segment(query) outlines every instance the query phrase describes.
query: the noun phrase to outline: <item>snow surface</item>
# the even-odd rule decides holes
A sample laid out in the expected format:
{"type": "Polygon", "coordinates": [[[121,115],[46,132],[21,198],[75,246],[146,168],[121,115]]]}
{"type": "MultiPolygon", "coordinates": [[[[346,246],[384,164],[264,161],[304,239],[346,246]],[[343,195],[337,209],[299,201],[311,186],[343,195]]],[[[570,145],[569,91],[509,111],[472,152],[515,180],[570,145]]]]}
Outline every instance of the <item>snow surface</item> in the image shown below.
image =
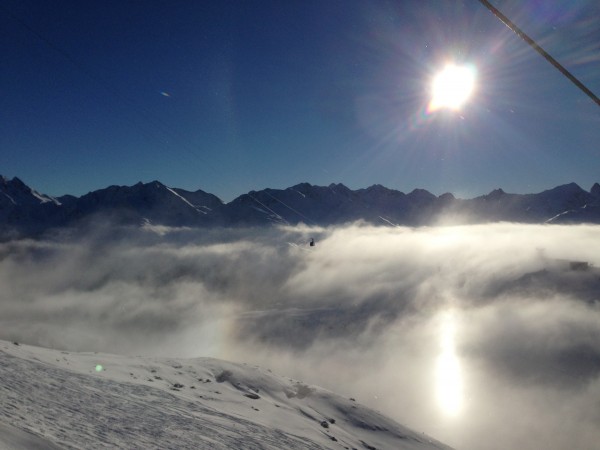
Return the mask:
{"type": "Polygon", "coordinates": [[[53,450],[61,448],[56,446],[50,442],[31,433],[2,423],[0,423],[0,450],[24,449],[31,450],[53,450]]]}
{"type": "Polygon", "coordinates": [[[450,448],[422,434],[409,430],[371,409],[362,406],[353,399],[344,398],[324,389],[280,376],[258,367],[232,363],[210,358],[185,359],[130,357],[97,353],[73,353],[0,341],[0,449],[110,448],[181,449],[443,449],[450,448]]]}
{"type": "Polygon", "coordinates": [[[166,187],[166,189],[180,199],[186,204],[201,213],[206,214],[206,212],[201,209],[203,207],[198,207],[194,205],[187,200],[172,189],[173,188],[166,187]]]}
{"type": "Polygon", "coordinates": [[[51,202],[57,205],[58,206],[60,206],[60,202],[54,198],[52,197],[41,194],[36,191],[32,189],[31,192],[32,195],[39,200],[41,204],[51,202]]]}

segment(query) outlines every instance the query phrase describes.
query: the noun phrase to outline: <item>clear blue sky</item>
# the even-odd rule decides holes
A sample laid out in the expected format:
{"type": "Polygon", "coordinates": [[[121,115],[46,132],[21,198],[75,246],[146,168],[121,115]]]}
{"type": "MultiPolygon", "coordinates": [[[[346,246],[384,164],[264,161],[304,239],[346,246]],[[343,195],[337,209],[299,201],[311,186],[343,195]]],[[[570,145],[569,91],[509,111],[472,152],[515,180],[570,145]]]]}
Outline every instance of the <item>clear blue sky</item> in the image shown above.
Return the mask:
{"type": "MultiPolygon", "coordinates": [[[[407,192],[417,188],[469,198],[501,187],[510,192],[535,192],[574,180],[588,190],[600,177],[600,108],[475,0],[296,0],[146,0],[59,1],[4,0],[0,8],[0,175],[19,177],[31,186],[49,195],[81,194],[113,184],[126,185],[157,179],[170,186],[212,192],[227,201],[252,189],[283,188],[305,181],[321,185],[339,181],[354,189],[378,183],[407,192]],[[425,113],[431,76],[448,60],[476,65],[478,77],[476,94],[460,112],[425,113]]],[[[600,3],[596,0],[495,0],[491,1],[600,96],[600,3]]]]}

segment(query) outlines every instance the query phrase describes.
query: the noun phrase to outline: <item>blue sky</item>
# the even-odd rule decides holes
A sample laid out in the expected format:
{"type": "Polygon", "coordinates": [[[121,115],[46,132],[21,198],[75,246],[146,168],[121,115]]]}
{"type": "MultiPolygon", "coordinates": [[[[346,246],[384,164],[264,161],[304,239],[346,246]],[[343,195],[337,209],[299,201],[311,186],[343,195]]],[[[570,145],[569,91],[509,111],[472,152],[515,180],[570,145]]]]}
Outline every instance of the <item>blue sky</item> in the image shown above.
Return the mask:
{"type": "MultiPolygon", "coordinates": [[[[500,186],[508,192],[535,192],[573,181],[588,189],[600,178],[600,108],[475,0],[412,0],[382,1],[351,0],[89,1],[62,1],[6,0],[0,10],[0,92],[0,174],[19,178],[47,195],[81,194],[113,184],[124,185],[157,180],[174,187],[212,192],[227,201],[252,189],[283,188],[302,182],[323,185],[338,181],[354,189],[380,184],[407,192],[417,188],[464,197],[478,196],[500,186]],[[472,64],[477,68],[477,88],[469,103],[460,111],[425,113],[431,78],[448,61],[472,64]]],[[[600,4],[595,0],[497,0],[493,3],[595,92],[600,95],[600,4]]]]}

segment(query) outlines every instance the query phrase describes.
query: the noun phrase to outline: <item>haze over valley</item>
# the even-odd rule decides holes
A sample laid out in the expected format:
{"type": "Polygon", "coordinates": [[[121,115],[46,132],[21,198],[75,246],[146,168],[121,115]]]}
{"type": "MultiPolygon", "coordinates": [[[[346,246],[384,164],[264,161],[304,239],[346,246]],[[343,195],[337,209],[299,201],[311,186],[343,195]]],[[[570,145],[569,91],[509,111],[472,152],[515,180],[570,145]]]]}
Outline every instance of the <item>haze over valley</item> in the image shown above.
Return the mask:
{"type": "Polygon", "coordinates": [[[64,232],[44,239],[7,241],[0,245],[1,310],[0,319],[1,339],[63,350],[184,358],[211,357],[253,365],[351,397],[409,427],[458,448],[592,448],[599,439],[595,406],[600,396],[600,312],[599,229],[597,225],[544,225],[500,223],[453,226],[407,227],[374,226],[363,223],[341,226],[285,226],[214,228],[169,227],[147,224],[139,226],[97,224],[83,233],[64,232]]]}

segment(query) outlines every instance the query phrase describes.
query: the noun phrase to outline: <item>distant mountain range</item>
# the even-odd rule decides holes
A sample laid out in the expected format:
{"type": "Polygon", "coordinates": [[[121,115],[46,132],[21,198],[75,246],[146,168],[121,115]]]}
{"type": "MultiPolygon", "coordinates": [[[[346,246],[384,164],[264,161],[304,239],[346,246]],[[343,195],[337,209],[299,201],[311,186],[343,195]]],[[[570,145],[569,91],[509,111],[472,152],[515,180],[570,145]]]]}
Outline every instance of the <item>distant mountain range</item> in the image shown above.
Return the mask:
{"type": "Polygon", "coordinates": [[[588,192],[573,182],[535,194],[511,194],[498,189],[486,195],[470,199],[459,199],[448,193],[436,196],[425,190],[416,189],[407,194],[378,185],[364,189],[352,190],[342,184],[319,186],[303,183],[284,189],[266,189],[241,195],[229,203],[224,203],[215,195],[199,190],[194,192],[168,187],[157,181],[126,186],[112,186],[77,197],[68,195],[56,198],[39,193],[17,178],[0,177],[0,232],[3,238],[40,235],[49,230],[61,227],[75,227],[101,221],[123,225],[137,225],[148,224],[193,227],[230,227],[280,224],[335,225],[362,220],[371,224],[413,226],[447,224],[465,224],[504,221],[527,223],[600,223],[600,184],[596,183],[588,192]]]}

